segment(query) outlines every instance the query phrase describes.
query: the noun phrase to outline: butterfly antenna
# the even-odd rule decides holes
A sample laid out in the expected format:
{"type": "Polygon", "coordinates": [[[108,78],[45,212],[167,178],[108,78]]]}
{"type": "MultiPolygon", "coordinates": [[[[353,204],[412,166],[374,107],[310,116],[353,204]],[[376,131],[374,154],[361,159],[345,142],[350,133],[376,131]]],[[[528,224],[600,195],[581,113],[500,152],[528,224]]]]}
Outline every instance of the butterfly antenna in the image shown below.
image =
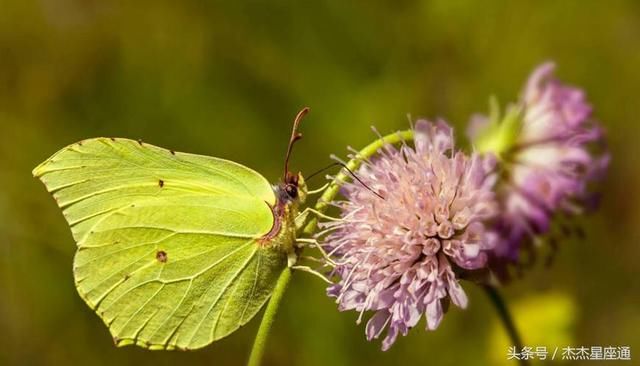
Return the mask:
{"type": "Polygon", "coordinates": [[[313,177],[331,168],[336,166],[340,166],[344,169],[357,181],[364,187],[372,193],[380,198],[384,200],[384,197],[377,193],[360,179],[352,170],[347,167],[347,165],[341,162],[334,162],[329,165],[307,176],[306,181],[310,181],[313,177]]]}
{"type": "Polygon", "coordinates": [[[290,139],[289,142],[285,159],[284,168],[284,175],[283,179],[286,181],[289,170],[289,161],[293,146],[296,141],[302,138],[302,134],[298,132],[298,128],[301,121],[304,117],[309,111],[309,107],[305,107],[299,112],[295,118],[290,139]]]}

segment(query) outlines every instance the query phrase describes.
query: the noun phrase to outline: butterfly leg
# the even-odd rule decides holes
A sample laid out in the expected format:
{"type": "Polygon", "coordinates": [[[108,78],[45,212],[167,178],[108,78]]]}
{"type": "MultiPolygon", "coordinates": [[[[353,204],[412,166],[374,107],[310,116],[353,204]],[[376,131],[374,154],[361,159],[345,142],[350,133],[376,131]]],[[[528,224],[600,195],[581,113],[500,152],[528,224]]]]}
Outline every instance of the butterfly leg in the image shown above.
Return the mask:
{"type": "MultiPolygon", "coordinates": [[[[344,219],[342,219],[329,216],[319,211],[309,207],[307,207],[300,213],[298,215],[295,220],[296,226],[299,229],[303,227],[306,223],[309,215],[314,214],[319,217],[332,221],[340,221],[344,219]]],[[[317,248],[320,252],[323,257],[327,262],[333,266],[337,265],[330,257],[316,239],[308,238],[296,238],[296,244],[300,244],[312,246],[317,248]]]]}
{"type": "Polygon", "coordinates": [[[296,230],[300,230],[307,224],[307,220],[310,212],[306,209],[300,213],[296,216],[294,222],[295,222],[296,230]]]}
{"type": "Polygon", "coordinates": [[[309,273],[315,276],[320,278],[324,281],[329,284],[333,284],[333,282],[329,280],[326,276],[315,270],[307,266],[292,266],[291,269],[309,273]]]}
{"type": "Polygon", "coordinates": [[[318,242],[316,239],[302,238],[296,238],[296,243],[303,244],[313,247],[317,248],[323,257],[330,265],[335,266],[336,264],[330,257],[324,249],[318,242]]]}
{"type": "Polygon", "coordinates": [[[320,187],[320,188],[313,190],[307,191],[307,195],[311,195],[320,193],[327,189],[330,184],[330,182],[327,182],[327,183],[320,187]]]}
{"type": "Polygon", "coordinates": [[[307,207],[301,212],[296,216],[295,220],[296,228],[300,229],[304,227],[310,214],[314,214],[318,217],[323,218],[327,220],[336,222],[344,219],[329,216],[317,210],[310,207],[307,207]]]}
{"type": "Polygon", "coordinates": [[[324,266],[336,267],[333,264],[325,260],[311,256],[301,256],[300,259],[309,261],[321,264],[324,266]]]}

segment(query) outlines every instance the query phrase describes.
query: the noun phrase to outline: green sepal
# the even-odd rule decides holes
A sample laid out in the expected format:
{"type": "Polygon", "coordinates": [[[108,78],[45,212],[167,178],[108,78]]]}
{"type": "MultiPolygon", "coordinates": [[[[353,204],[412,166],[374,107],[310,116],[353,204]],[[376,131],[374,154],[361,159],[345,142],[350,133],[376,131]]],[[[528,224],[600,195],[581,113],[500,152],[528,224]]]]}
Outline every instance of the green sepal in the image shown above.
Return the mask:
{"type": "Polygon", "coordinates": [[[504,158],[504,155],[512,149],[516,144],[520,133],[523,120],[523,107],[519,105],[512,105],[507,108],[504,116],[501,116],[499,104],[496,97],[492,96],[489,101],[490,111],[489,120],[487,124],[479,131],[474,139],[474,148],[480,153],[492,153],[499,158],[504,158]]]}

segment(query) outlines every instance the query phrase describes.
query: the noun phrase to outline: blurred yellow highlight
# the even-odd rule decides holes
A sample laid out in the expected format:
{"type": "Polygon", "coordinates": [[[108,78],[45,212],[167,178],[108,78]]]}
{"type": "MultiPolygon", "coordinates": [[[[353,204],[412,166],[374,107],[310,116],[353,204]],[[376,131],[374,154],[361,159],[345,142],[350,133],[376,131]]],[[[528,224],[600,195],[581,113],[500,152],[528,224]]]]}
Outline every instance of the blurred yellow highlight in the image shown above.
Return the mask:
{"type": "MultiPolygon", "coordinates": [[[[574,332],[577,314],[577,307],[573,298],[564,293],[550,293],[539,295],[535,295],[523,298],[510,304],[512,315],[522,338],[524,347],[532,347],[535,351],[536,347],[545,347],[548,352],[547,360],[543,361],[537,360],[530,360],[534,364],[543,364],[547,362],[561,362],[562,348],[568,346],[575,346],[574,332]],[[554,361],[549,361],[557,346],[558,350],[554,361]]],[[[490,345],[488,350],[492,365],[515,365],[517,360],[508,360],[508,350],[511,345],[502,325],[496,317],[491,329],[491,336],[490,345]]]]}

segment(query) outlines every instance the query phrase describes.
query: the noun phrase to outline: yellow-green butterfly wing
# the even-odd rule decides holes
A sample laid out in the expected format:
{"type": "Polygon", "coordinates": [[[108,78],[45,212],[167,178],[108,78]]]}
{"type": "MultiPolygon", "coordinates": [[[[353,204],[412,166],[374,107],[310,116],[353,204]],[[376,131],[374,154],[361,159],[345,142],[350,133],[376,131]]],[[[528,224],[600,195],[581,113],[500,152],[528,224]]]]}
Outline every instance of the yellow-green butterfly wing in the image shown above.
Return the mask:
{"type": "Polygon", "coordinates": [[[192,349],[202,347],[229,334],[249,321],[267,300],[272,292],[278,276],[287,264],[288,245],[281,247],[263,239],[273,228],[276,220],[272,209],[279,203],[269,182],[255,171],[227,160],[172,151],[128,139],[95,138],[66,147],[34,169],[33,174],[43,182],[62,210],[78,247],[74,262],[74,277],[80,295],[108,326],[118,345],[134,344],[154,349],[192,349]]]}

